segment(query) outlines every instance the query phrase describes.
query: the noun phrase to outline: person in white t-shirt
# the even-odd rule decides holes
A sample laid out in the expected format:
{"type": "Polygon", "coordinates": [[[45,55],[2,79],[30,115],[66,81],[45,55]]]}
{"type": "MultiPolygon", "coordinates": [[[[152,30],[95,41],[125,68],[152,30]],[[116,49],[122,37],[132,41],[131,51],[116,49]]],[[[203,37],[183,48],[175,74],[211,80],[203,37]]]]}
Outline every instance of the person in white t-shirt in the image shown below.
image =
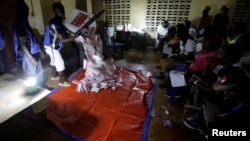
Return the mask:
{"type": "Polygon", "coordinates": [[[167,39],[167,37],[168,29],[171,27],[169,22],[167,20],[163,21],[160,25],[158,25],[156,33],[156,37],[155,48],[157,52],[161,53],[165,42],[167,42],[168,37],[167,39]]]}

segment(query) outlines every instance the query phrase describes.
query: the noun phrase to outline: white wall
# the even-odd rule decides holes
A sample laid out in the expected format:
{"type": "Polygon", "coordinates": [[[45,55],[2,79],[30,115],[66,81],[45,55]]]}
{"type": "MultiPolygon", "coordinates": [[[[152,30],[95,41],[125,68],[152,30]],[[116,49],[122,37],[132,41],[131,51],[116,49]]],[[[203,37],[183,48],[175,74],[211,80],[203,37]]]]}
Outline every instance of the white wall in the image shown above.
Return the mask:
{"type": "MultiPolygon", "coordinates": [[[[50,19],[53,17],[53,13],[51,9],[51,6],[53,2],[57,1],[61,1],[65,7],[66,16],[70,13],[72,9],[74,9],[76,4],[76,0],[29,0],[25,0],[28,5],[29,5],[30,11],[31,13],[31,1],[32,1],[34,10],[34,16],[29,15],[29,19],[32,27],[36,29],[41,34],[43,34],[45,25],[48,21],[50,19]]],[[[196,25],[198,25],[199,21],[199,17],[201,17],[201,15],[202,11],[205,6],[209,5],[211,8],[210,15],[214,15],[219,12],[222,5],[226,4],[230,6],[231,7],[229,13],[230,17],[232,17],[232,13],[234,12],[235,5],[237,1],[238,0],[192,0],[192,2],[189,16],[189,20],[190,20],[196,25]]],[[[141,25],[145,25],[146,21],[147,0],[130,0],[131,4],[130,19],[132,27],[139,28],[140,28],[141,25]]],[[[103,7],[103,5],[97,5],[93,4],[95,0],[86,0],[87,8],[87,12],[98,12],[101,10],[97,10],[101,7],[103,7]],[[93,10],[92,8],[93,5],[93,10]]],[[[151,38],[155,38],[155,33],[149,33],[149,34],[151,38]]],[[[100,17],[104,19],[104,16],[100,17]]]]}
{"type": "Polygon", "coordinates": [[[146,0],[130,0],[131,5],[130,10],[131,8],[130,13],[130,22],[132,26],[133,29],[133,27],[136,28],[140,28],[141,25],[145,25],[146,23],[146,18],[145,20],[146,15],[146,11],[147,5],[146,0]]]}
{"type": "Polygon", "coordinates": [[[202,12],[204,8],[204,7],[209,6],[211,7],[209,14],[213,16],[219,12],[221,7],[221,6],[225,5],[229,5],[230,6],[229,15],[231,18],[233,15],[233,14],[237,0],[192,0],[190,13],[189,16],[189,20],[193,22],[196,25],[200,24],[199,23],[199,17],[203,16],[202,15],[202,12]]]}
{"type": "Polygon", "coordinates": [[[29,13],[30,11],[29,20],[30,24],[32,28],[34,28],[35,31],[36,29],[37,34],[43,34],[44,32],[44,22],[42,17],[41,19],[42,15],[43,17],[41,7],[40,0],[25,0],[26,3],[29,7],[29,13]]]}

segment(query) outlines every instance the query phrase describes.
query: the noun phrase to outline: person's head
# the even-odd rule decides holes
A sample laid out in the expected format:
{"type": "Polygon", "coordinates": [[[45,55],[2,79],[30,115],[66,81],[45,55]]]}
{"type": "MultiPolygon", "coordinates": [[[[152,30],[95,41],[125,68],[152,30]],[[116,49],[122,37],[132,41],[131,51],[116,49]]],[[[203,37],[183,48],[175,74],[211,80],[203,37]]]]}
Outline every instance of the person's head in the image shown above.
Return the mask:
{"type": "Polygon", "coordinates": [[[227,5],[223,5],[220,10],[221,10],[221,13],[227,15],[230,9],[231,8],[227,5]]]}
{"type": "Polygon", "coordinates": [[[245,98],[247,93],[244,93],[243,91],[246,87],[245,88],[247,82],[246,75],[243,69],[239,67],[230,66],[225,68],[224,68],[219,71],[217,76],[218,76],[217,80],[212,86],[213,89],[220,92],[220,93],[224,94],[224,98],[230,100],[239,100],[245,98]]]}
{"type": "Polygon", "coordinates": [[[26,4],[24,0],[16,0],[15,5],[16,16],[16,20],[28,20],[29,12],[29,8],[27,4],[26,4]]]}
{"type": "Polygon", "coordinates": [[[63,18],[64,20],[65,16],[65,12],[64,7],[60,2],[56,2],[52,4],[52,9],[56,17],[63,18]]]}
{"type": "Polygon", "coordinates": [[[167,28],[169,26],[169,22],[166,20],[162,22],[162,26],[165,28],[167,28]]]}
{"type": "Polygon", "coordinates": [[[176,25],[177,35],[180,39],[180,40],[184,41],[187,40],[189,34],[187,29],[185,25],[183,23],[179,23],[176,25]]]}
{"type": "Polygon", "coordinates": [[[204,17],[208,15],[209,15],[209,13],[211,9],[209,6],[206,6],[203,11],[202,14],[204,17]]]}

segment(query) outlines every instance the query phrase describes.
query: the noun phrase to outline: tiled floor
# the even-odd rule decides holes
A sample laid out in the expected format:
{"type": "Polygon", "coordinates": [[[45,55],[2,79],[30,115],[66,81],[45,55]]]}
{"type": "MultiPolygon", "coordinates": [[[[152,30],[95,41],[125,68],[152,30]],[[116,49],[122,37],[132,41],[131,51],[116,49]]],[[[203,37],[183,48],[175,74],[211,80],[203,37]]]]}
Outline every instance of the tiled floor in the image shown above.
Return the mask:
{"type": "MultiPolygon", "coordinates": [[[[148,137],[147,141],[201,141],[205,140],[203,136],[196,130],[192,130],[186,127],[185,126],[182,121],[183,111],[185,100],[180,99],[173,104],[170,104],[167,97],[164,96],[164,89],[157,87],[154,96],[152,109],[154,116],[152,116],[148,130],[148,137]],[[164,127],[163,121],[167,119],[173,122],[173,127],[164,127]],[[163,107],[166,107],[169,111],[169,115],[165,114],[163,107]]],[[[18,115],[4,123],[0,125],[0,141],[10,141],[15,140],[22,141],[73,141],[68,137],[64,136],[52,129],[48,126],[47,121],[38,122],[34,122],[26,119],[21,118],[21,115],[18,115]]],[[[143,53],[142,49],[136,48],[125,50],[124,55],[124,59],[116,60],[116,65],[128,68],[135,70],[145,70],[153,72],[157,72],[158,71],[155,67],[158,63],[161,56],[155,53],[151,47],[148,47],[144,54],[143,53]]],[[[48,79],[47,84],[51,87],[57,87],[58,83],[57,81],[53,81],[53,82],[48,79]]],[[[50,71],[48,65],[45,64],[45,78],[49,78],[50,71]]],[[[157,83],[161,82],[163,80],[157,80],[157,83]]]]}

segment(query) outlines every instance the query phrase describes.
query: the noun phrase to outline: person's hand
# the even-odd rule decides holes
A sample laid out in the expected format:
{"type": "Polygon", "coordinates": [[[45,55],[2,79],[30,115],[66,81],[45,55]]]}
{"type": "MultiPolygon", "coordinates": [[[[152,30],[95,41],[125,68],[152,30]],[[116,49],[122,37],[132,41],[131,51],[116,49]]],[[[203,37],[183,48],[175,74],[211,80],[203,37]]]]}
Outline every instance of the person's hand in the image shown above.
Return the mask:
{"type": "Polygon", "coordinates": [[[193,76],[192,75],[188,81],[190,85],[193,85],[194,83],[197,79],[193,76]]]}
{"type": "Polygon", "coordinates": [[[74,36],[73,37],[77,35],[78,34],[70,33],[70,36],[74,36]]]}
{"type": "Polygon", "coordinates": [[[78,30],[75,34],[75,36],[80,36],[81,34],[81,30],[78,30]]]}
{"type": "Polygon", "coordinates": [[[33,66],[37,66],[38,65],[37,61],[33,58],[32,60],[31,58],[31,62],[33,66]]]}

